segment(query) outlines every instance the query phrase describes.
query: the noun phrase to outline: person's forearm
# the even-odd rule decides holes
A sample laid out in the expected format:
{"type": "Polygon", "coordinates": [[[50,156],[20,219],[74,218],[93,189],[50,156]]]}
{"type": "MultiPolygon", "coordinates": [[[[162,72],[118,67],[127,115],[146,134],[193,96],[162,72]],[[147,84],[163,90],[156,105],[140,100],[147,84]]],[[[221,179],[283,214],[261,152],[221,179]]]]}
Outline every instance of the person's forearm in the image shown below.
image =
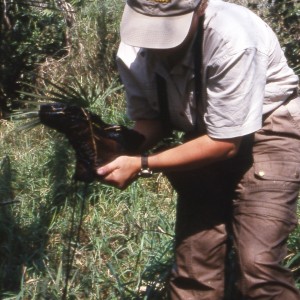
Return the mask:
{"type": "MultiPolygon", "coordinates": [[[[172,171],[180,171],[198,168],[214,162],[229,158],[235,155],[238,150],[241,138],[221,140],[214,140],[207,136],[202,136],[191,141],[170,149],[150,156],[148,160],[148,165],[153,171],[166,173],[172,171]]],[[[128,186],[131,182],[137,178],[142,166],[140,156],[120,156],[106,165],[97,169],[97,173],[100,177],[98,178],[102,181],[122,189],[128,186]]]]}
{"type": "Polygon", "coordinates": [[[168,150],[149,156],[148,161],[149,167],[154,171],[162,172],[187,170],[201,167],[217,161],[225,160],[235,155],[238,150],[240,142],[240,138],[220,140],[211,139],[209,136],[205,135],[168,150]]]}

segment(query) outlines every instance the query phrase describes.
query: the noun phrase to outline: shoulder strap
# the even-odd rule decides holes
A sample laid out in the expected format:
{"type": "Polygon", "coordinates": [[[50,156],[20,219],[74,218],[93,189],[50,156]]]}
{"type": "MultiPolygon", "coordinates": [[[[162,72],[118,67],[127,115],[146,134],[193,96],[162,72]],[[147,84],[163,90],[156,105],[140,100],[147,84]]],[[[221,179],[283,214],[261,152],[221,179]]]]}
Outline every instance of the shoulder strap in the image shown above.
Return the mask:
{"type": "MultiPolygon", "coordinates": [[[[193,47],[194,56],[195,72],[195,84],[194,82],[195,90],[195,95],[196,111],[200,111],[199,110],[201,104],[202,92],[202,66],[203,52],[202,48],[203,38],[203,31],[204,15],[199,18],[199,25],[193,47]]],[[[158,74],[156,74],[157,89],[160,108],[160,117],[162,121],[164,126],[167,130],[168,134],[171,134],[172,129],[171,128],[171,122],[168,104],[168,100],[167,87],[166,82],[164,78],[158,74]]],[[[199,120],[199,114],[196,114],[195,127],[195,132],[199,131],[199,124],[204,121],[199,120]]]]}
{"type": "Polygon", "coordinates": [[[196,113],[195,128],[196,131],[200,131],[200,125],[203,125],[202,112],[203,114],[203,108],[201,104],[202,94],[203,93],[202,88],[202,80],[203,74],[202,74],[203,52],[203,33],[204,15],[200,17],[199,21],[199,25],[197,33],[194,44],[194,63],[195,75],[194,86],[195,98],[196,110],[197,112],[201,111],[201,115],[199,116],[199,113],[196,113]],[[201,117],[201,120],[198,119],[201,117]]]}
{"type": "Polygon", "coordinates": [[[156,73],[156,78],[157,88],[158,98],[160,109],[160,118],[163,124],[164,128],[166,128],[167,135],[171,135],[171,130],[172,132],[171,126],[171,122],[168,104],[168,97],[166,80],[160,75],[156,73]]]}

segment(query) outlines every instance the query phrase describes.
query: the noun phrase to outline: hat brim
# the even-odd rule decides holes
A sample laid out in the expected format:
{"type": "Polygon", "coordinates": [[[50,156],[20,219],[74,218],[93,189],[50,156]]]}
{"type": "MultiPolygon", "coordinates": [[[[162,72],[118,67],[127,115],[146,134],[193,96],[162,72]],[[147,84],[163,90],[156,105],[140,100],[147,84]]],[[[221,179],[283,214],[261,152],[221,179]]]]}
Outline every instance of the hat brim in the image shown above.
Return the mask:
{"type": "Polygon", "coordinates": [[[166,49],[173,48],[181,44],[186,37],[189,31],[194,13],[193,11],[182,15],[164,17],[158,16],[149,16],[141,14],[132,9],[129,5],[126,4],[124,10],[121,22],[120,33],[122,42],[129,45],[143,48],[160,49],[166,49]]]}

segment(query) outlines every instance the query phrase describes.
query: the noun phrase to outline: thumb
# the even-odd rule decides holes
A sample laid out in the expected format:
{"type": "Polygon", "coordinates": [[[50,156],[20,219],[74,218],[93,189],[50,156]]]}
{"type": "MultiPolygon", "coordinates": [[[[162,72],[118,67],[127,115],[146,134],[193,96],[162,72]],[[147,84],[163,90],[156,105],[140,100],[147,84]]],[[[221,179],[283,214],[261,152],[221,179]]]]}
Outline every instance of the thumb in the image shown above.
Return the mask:
{"type": "Polygon", "coordinates": [[[113,164],[108,164],[106,165],[101,167],[96,170],[96,173],[100,176],[105,176],[111,173],[114,169],[112,165],[113,164]]]}

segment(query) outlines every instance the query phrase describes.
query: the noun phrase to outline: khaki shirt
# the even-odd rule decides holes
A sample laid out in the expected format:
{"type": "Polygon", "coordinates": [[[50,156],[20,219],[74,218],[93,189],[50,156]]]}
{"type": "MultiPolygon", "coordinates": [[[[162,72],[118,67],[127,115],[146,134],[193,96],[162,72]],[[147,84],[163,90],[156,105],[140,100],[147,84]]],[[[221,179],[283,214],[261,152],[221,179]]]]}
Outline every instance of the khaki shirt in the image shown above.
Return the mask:
{"type": "Polygon", "coordinates": [[[288,66],[282,50],[275,35],[269,26],[247,8],[218,0],[210,0],[208,7],[205,14],[203,44],[203,67],[202,87],[203,93],[200,106],[195,104],[194,89],[194,72],[193,47],[187,52],[185,58],[169,71],[164,66],[164,62],[156,59],[145,49],[130,46],[121,42],[118,53],[117,59],[120,75],[125,87],[127,102],[127,114],[132,120],[149,119],[159,118],[159,105],[156,82],[156,74],[163,76],[167,83],[168,104],[173,128],[186,132],[194,131],[197,114],[204,122],[207,134],[214,138],[229,138],[246,135],[256,131],[261,128],[263,115],[273,110],[282,104],[293,92],[298,85],[298,78],[288,66]]]}

